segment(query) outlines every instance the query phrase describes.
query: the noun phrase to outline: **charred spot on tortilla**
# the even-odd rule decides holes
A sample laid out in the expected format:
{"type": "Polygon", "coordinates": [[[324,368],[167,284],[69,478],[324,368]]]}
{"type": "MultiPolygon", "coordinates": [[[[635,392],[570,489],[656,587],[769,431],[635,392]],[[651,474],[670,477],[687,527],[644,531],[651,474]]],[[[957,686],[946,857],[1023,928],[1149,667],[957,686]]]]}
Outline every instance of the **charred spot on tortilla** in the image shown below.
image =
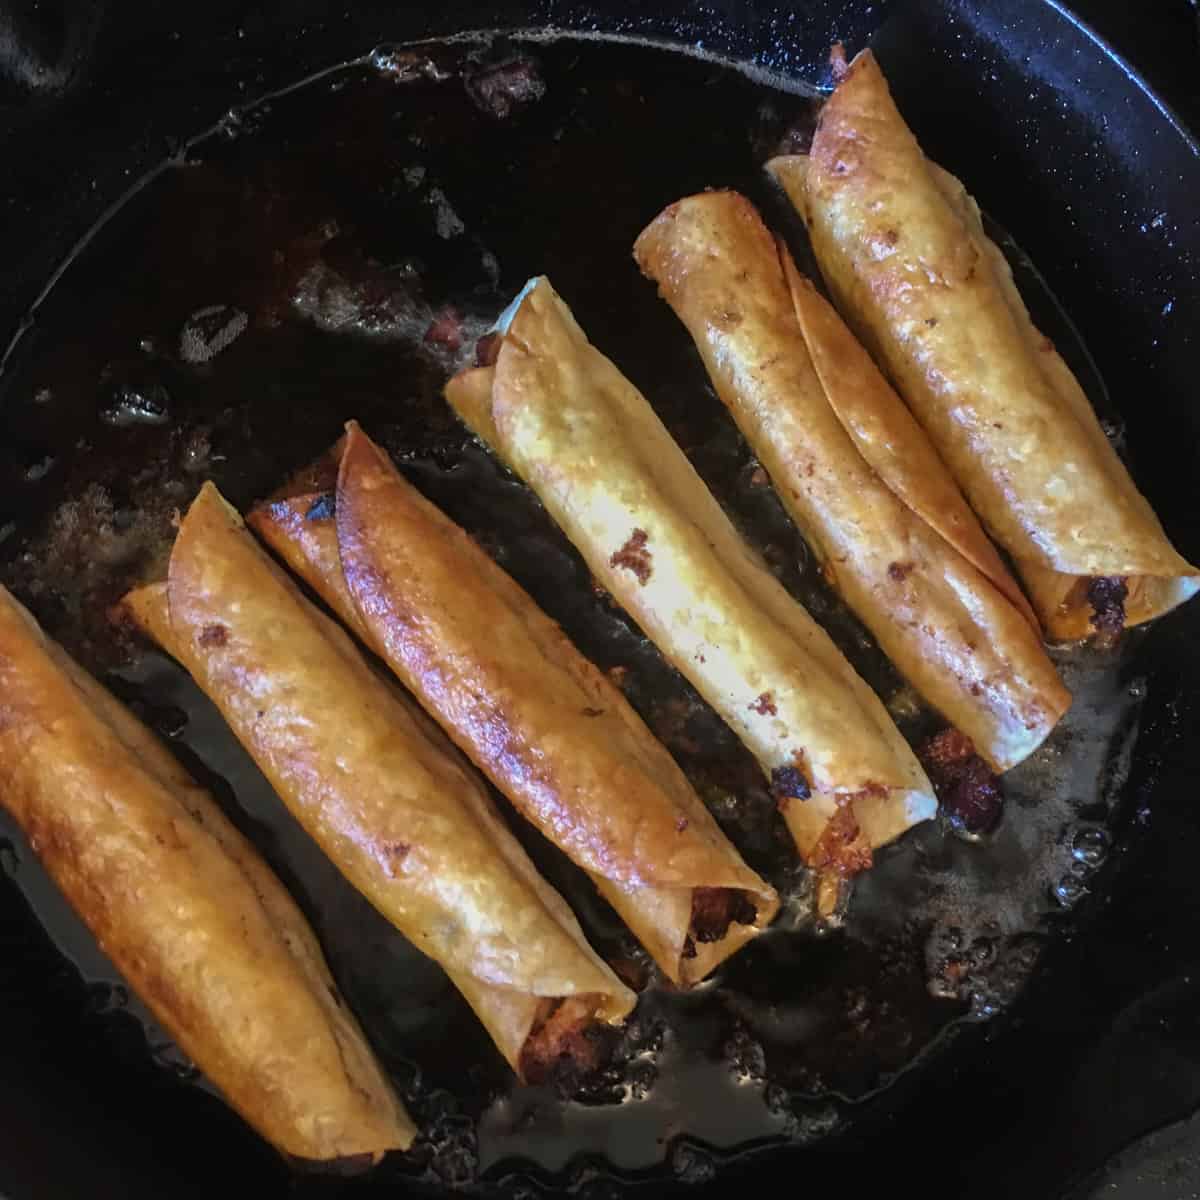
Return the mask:
{"type": "Polygon", "coordinates": [[[403,863],[409,854],[412,848],[410,844],[402,841],[390,841],[382,844],[382,849],[387,859],[387,870],[390,875],[394,876],[397,870],[403,863]]]}
{"type": "Polygon", "coordinates": [[[1088,585],[1086,595],[1091,608],[1090,624],[1095,629],[1094,644],[1103,648],[1112,647],[1124,631],[1126,615],[1124,606],[1128,596],[1127,578],[1120,576],[1093,578],[1088,585]]]}
{"type": "Polygon", "coordinates": [[[769,692],[764,692],[749,706],[752,711],[764,716],[777,714],[777,708],[771,693],[769,692]]]}
{"type": "Polygon", "coordinates": [[[315,498],[305,513],[305,519],[311,521],[319,521],[333,518],[336,510],[336,495],[333,491],[323,493],[315,498]]]}
{"type": "Polygon", "coordinates": [[[197,639],[200,646],[207,648],[217,648],[225,646],[228,642],[229,630],[227,626],[219,623],[211,623],[203,627],[197,639]]]}
{"type": "Polygon", "coordinates": [[[977,754],[971,740],[955,728],[948,728],[924,742],[918,749],[918,756],[926,770],[941,804],[942,810],[953,827],[969,835],[976,836],[991,832],[998,824],[1003,808],[1003,796],[997,776],[977,754]]]}
{"type": "Polygon", "coordinates": [[[888,565],[887,571],[890,578],[896,582],[903,582],[914,568],[915,564],[911,562],[893,562],[888,565]]]}
{"type": "Polygon", "coordinates": [[[623,568],[632,572],[643,587],[650,579],[652,572],[652,556],[647,547],[647,533],[639,528],[635,528],[625,543],[610,556],[610,565],[615,568],[623,568]]]}

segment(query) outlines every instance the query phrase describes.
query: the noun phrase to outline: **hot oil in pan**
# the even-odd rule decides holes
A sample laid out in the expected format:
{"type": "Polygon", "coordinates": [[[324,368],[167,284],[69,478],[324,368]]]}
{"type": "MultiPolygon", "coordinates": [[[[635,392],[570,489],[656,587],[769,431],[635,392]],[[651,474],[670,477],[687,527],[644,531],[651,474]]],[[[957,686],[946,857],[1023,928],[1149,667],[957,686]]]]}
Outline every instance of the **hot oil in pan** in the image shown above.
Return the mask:
{"type": "MultiPolygon", "coordinates": [[[[584,1180],[603,1168],[638,1172],[659,1166],[701,1180],[724,1151],[831,1135],[963,1019],[991,1016],[1015,997],[1047,940],[1094,878],[1137,731],[1136,648],[1119,659],[1076,650],[1059,656],[1076,705],[1044,749],[1006,779],[1007,818],[988,844],[965,844],[931,822],[884,852],[857,888],[843,929],[818,932],[807,918],[808,885],[754,763],[688,686],[592,584],[584,565],[533,498],[462,432],[439,395],[448,373],[469,358],[474,340],[531,273],[548,273],[593,339],[645,391],[737,524],[916,736],[930,721],[854,620],[820,583],[797,536],[716,398],[682,328],[631,263],[632,239],[667,202],[710,185],[740,188],[778,224],[785,216],[758,169],[788,130],[809,121],[813,101],[722,66],[643,46],[594,42],[475,43],[378,54],[228,119],[132,200],[73,263],[11,355],[3,384],[6,580],[65,643],[145,714],[254,838],[311,914],[343,987],[426,1132],[414,1153],[382,1168],[455,1185],[537,1169],[584,1180]],[[778,925],[689,995],[668,989],[580,873],[526,828],[517,829],[550,879],[565,892],[600,951],[646,989],[611,1069],[573,1096],[518,1086],[445,978],[369,908],[297,828],[205,699],[173,664],[115,637],[105,611],[130,583],[153,571],[171,540],[171,517],[209,476],[243,507],[328,446],[351,416],[383,441],[415,484],[467,527],[619,684],[680,761],[738,847],[787,899],[778,925]]],[[[7,823],[3,858],[43,923],[97,988],[119,983],[7,823]]],[[[1029,267],[1016,265],[1046,329],[1072,353],[1074,333],[1029,267]]]]}

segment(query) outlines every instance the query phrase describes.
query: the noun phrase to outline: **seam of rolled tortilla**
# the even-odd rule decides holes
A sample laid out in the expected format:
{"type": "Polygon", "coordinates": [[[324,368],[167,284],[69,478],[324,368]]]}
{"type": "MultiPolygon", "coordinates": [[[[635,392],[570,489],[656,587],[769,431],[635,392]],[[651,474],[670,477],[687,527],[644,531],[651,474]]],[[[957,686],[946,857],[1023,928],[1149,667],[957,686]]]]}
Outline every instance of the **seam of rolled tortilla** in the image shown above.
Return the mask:
{"type": "Polygon", "coordinates": [[[155,1016],[241,1115],[284,1154],[310,1160],[378,1160],[388,1149],[409,1147],[415,1133],[355,1021],[338,997],[316,937],[277,878],[182,767],[135,717],[43,634],[28,613],[0,587],[0,674],[4,679],[0,746],[7,731],[20,737],[21,751],[0,756],[6,800],[52,877],[155,1016]]]}
{"type": "MultiPolygon", "coordinates": [[[[929,169],[940,190],[961,214],[973,243],[987,262],[1031,353],[1036,353],[1050,383],[1078,421],[1114,486],[1125,487],[1128,477],[1126,468],[1106,434],[1082,386],[1052,343],[1036,328],[1015,284],[1011,267],[998,246],[985,234],[978,206],[959,179],[930,161],[929,169]]],[[[1061,574],[1034,562],[1021,562],[1022,575],[1043,616],[1047,636],[1054,640],[1078,640],[1094,634],[1086,591],[1090,577],[1061,574]]],[[[1200,571],[1177,555],[1183,572],[1179,576],[1141,575],[1124,576],[1129,590],[1124,606],[1124,626],[1131,627],[1156,618],[1200,592],[1200,571]]],[[[1131,496],[1146,520],[1166,539],[1158,518],[1142,493],[1134,485],[1131,496]]]]}
{"type": "Polygon", "coordinates": [[[454,978],[515,1069],[542,996],[596,995],[600,1020],[619,1021],[631,1010],[635,998],[592,951],[566,904],[541,877],[495,813],[480,783],[431,723],[368,665],[343,631],[311,605],[250,537],[238,516],[207,484],[181,524],[169,565],[166,588],[138,590],[125,601],[134,618],[188,669],[209,694],[293,813],[357,888],[454,978]]]}
{"type": "Polygon", "coordinates": [[[857,57],[822,113],[812,153],[823,161],[845,154],[840,173],[781,162],[771,167],[808,223],[822,271],[846,313],[887,360],[913,406],[935,437],[976,508],[1014,559],[1046,630],[1055,639],[1088,631],[1084,592],[1073,581],[1118,576],[1132,584],[1128,625],[1158,614],[1198,590],[1197,571],[1170,547],[1155,516],[1107,442],[1077,382],[1046,340],[1034,329],[998,248],[982,232],[975,207],[956,180],[925,159],[895,106],[874,57],[865,52],[857,57]],[[1022,488],[1007,465],[1003,490],[987,473],[1001,460],[987,450],[972,473],[937,402],[921,400],[928,370],[963,390],[952,366],[955,342],[946,340],[962,307],[938,311],[939,329],[911,334],[922,355],[919,371],[896,341],[895,320],[885,312],[891,258],[884,254],[877,264],[862,258],[861,246],[878,241],[884,220],[898,229],[905,213],[917,241],[901,240],[902,252],[942,255],[922,265],[971,291],[975,341],[988,349],[986,379],[1008,381],[1000,391],[982,393],[984,408],[972,408],[991,440],[1012,451],[1044,426],[1036,444],[1053,444],[1058,451],[1052,471],[1027,458],[1020,474],[1042,482],[1022,488]],[[861,210],[876,176],[892,183],[902,166],[917,199],[897,200],[897,215],[866,217],[861,210]],[[1003,418],[992,396],[1007,396],[1005,411],[1021,401],[1003,418]],[[951,352],[948,364],[936,357],[951,352]]]}
{"type": "Polygon", "coordinates": [[[741,861],[681,772],[613,684],[578,652],[560,628],[464,533],[400,476],[388,458],[352,423],[332,456],[340,461],[334,519],[306,521],[313,498],[285,486],[283,500],[267,501],[248,514],[248,523],[390,666],[457,743],[527,817],[587,871],[673,981],[695,982],[768,923],[778,904],[774,891],[741,861]],[[695,887],[735,888],[755,895],[758,918],[752,926],[732,925],[723,939],[697,947],[695,958],[682,959],[695,887]],[[613,838],[636,837],[629,879],[602,858],[613,838]],[[575,807],[582,793],[600,808],[595,818],[575,807]],[[684,863],[655,884],[659,863],[680,860],[684,863]],[[586,840],[575,852],[562,840],[565,829],[586,840]]]}
{"type": "Polygon", "coordinates": [[[1033,629],[1039,630],[1037,618],[1022,591],[1006,568],[921,428],[835,311],[799,273],[785,246],[779,244],[780,259],[800,328],[828,402],[862,457],[896,498],[980,573],[1027,621],[1033,629]],[[838,347],[858,360],[849,365],[868,377],[864,387],[847,387],[837,368],[846,369],[848,363],[825,351],[820,323],[823,319],[836,324],[843,340],[838,347]],[[907,461],[901,461],[893,451],[900,444],[907,461]]]}
{"type": "MultiPolygon", "coordinates": [[[[742,706],[716,682],[730,647],[704,641],[704,628],[718,629],[704,610],[713,587],[737,610],[749,605],[758,615],[737,625],[781,652],[774,661],[807,661],[804,690],[787,681],[790,706],[813,704],[812,680],[826,679],[824,714],[844,704],[859,715],[838,725],[852,744],[858,737],[874,772],[842,784],[841,801],[852,804],[858,826],[873,846],[883,844],[935,810],[931,787],[885,710],[824,633],[757,562],[640,393],[589,342],[544,277],[529,290],[514,317],[491,374],[490,424],[476,428],[537,492],[583,554],[595,574],[752,749],[768,773],[785,765],[771,741],[787,728],[764,708],[762,723],[745,714],[742,706]],[[637,535],[642,514],[668,541],[649,545],[661,572],[665,561],[668,592],[657,592],[668,612],[673,581],[690,597],[685,626],[672,630],[643,596],[652,576],[647,572],[638,590],[609,546],[624,521],[637,535]],[[521,404],[539,404],[527,392],[540,389],[546,392],[523,435],[515,437],[505,426],[521,419],[521,404]],[[677,580],[674,572],[693,568],[703,573],[704,588],[677,580]],[[588,487],[596,492],[591,510],[572,511],[588,487]],[[588,468],[572,464],[583,442],[590,446],[588,468]],[[533,453],[534,470],[521,462],[522,451],[533,453]],[[682,649],[693,641],[709,655],[682,649]],[[588,534],[588,520],[602,523],[588,534]],[[507,397],[498,412],[497,392],[507,397]]],[[[822,744],[811,798],[786,805],[785,816],[802,853],[809,854],[840,807],[839,796],[821,790],[836,749],[822,744]]],[[[473,372],[457,378],[470,384],[470,404],[459,404],[461,393],[452,379],[446,395],[466,422],[475,419],[485,377],[473,372]]]]}
{"type": "Polygon", "coordinates": [[[1005,770],[1037,748],[1070,700],[1041,645],[1035,618],[923,433],[834,311],[798,273],[785,246],[774,239],[749,201],[732,191],[709,191],[674,202],[649,224],[636,241],[633,256],[689,331],[717,392],[838,589],[899,668],[938,710],[968,735],[993,767],[1005,770]]]}

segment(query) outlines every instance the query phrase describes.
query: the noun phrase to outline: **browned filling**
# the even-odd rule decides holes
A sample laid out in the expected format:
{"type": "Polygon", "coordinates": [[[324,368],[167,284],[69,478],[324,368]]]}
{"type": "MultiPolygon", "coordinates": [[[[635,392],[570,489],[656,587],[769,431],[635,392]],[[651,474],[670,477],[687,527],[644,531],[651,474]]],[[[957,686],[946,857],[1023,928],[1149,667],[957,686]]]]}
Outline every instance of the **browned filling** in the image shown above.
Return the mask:
{"type": "Polygon", "coordinates": [[[1094,577],[1087,586],[1086,597],[1092,609],[1090,622],[1095,630],[1094,643],[1105,648],[1113,646],[1125,628],[1125,603],[1128,596],[1127,578],[1123,577],[1094,577]]]}
{"type": "Polygon", "coordinates": [[[688,959],[696,957],[696,943],[713,943],[725,937],[732,924],[751,926],[757,921],[757,908],[750,894],[742,889],[718,888],[694,888],[689,933],[683,946],[682,957],[688,959]]]}
{"type": "Polygon", "coordinates": [[[871,846],[862,836],[853,808],[853,801],[859,793],[838,795],[838,809],[823,831],[809,858],[808,866],[819,872],[833,873],[847,878],[870,868],[872,864],[871,846]]]}
{"type": "Polygon", "coordinates": [[[1003,796],[997,776],[975,752],[973,744],[967,736],[954,728],[947,728],[922,744],[917,752],[937,795],[943,811],[950,820],[968,833],[979,834],[989,832],[998,823],[1003,807],[1003,796]]]}
{"type": "Polygon", "coordinates": [[[498,358],[504,335],[497,330],[484,335],[478,340],[475,350],[475,366],[480,367],[494,366],[498,358]]]}
{"type": "Polygon", "coordinates": [[[596,1070],[601,1063],[604,1047],[596,1026],[597,995],[586,995],[543,999],[540,1003],[530,1032],[521,1051],[518,1073],[525,1082],[537,1084],[559,1077],[573,1079],[596,1070]]]}

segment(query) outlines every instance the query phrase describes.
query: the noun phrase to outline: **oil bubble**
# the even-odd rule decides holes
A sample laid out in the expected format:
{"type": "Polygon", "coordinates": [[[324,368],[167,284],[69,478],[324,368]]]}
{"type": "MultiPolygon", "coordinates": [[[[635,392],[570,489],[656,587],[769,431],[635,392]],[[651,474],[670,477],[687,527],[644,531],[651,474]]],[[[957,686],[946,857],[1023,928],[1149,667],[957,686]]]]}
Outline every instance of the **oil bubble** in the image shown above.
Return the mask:
{"type": "Polygon", "coordinates": [[[462,1187],[474,1181],[478,1171],[478,1152],[473,1121],[466,1117],[451,1117],[440,1122],[428,1133],[428,1141],[432,1154],[430,1166],[433,1172],[441,1182],[451,1187],[462,1187]]]}
{"type": "Polygon", "coordinates": [[[1110,836],[1105,829],[1098,827],[1089,827],[1078,830],[1072,842],[1072,857],[1084,865],[1090,867],[1098,867],[1108,855],[1110,844],[1110,836]]]}
{"type": "Polygon", "coordinates": [[[645,1100],[649,1095],[658,1078],[658,1070],[652,1061],[644,1060],[633,1065],[626,1073],[626,1079],[628,1086],[628,1098],[635,1101],[645,1100]]]}
{"type": "Polygon", "coordinates": [[[141,425],[163,425],[170,419],[170,398],[166,388],[157,381],[124,381],[113,385],[107,397],[107,403],[101,411],[101,420],[106,424],[119,428],[141,425]]]}
{"type": "Polygon", "coordinates": [[[762,1046],[744,1031],[738,1031],[729,1039],[724,1048],[724,1057],[729,1064],[731,1072],[740,1083],[760,1082],[766,1074],[765,1055],[762,1046]]]}
{"type": "Polygon", "coordinates": [[[1083,879],[1074,874],[1068,874],[1059,880],[1052,889],[1052,893],[1056,901],[1064,908],[1070,908],[1080,901],[1087,893],[1088,889],[1083,879]]]}
{"type": "Polygon", "coordinates": [[[1001,1007],[996,997],[985,991],[974,991],[970,997],[970,1008],[969,1017],[974,1020],[979,1021],[989,1020],[997,1015],[1001,1007]]]}
{"type": "Polygon", "coordinates": [[[187,1055],[173,1042],[168,1041],[150,1047],[152,1060],[160,1067],[186,1082],[193,1081],[200,1076],[199,1070],[187,1055]]]}
{"type": "Polygon", "coordinates": [[[715,1177],[716,1169],[712,1157],[699,1148],[686,1142],[679,1142],[672,1151],[670,1159],[671,1169],[679,1181],[686,1184],[702,1184],[711,1181],[715,1177]]]}

